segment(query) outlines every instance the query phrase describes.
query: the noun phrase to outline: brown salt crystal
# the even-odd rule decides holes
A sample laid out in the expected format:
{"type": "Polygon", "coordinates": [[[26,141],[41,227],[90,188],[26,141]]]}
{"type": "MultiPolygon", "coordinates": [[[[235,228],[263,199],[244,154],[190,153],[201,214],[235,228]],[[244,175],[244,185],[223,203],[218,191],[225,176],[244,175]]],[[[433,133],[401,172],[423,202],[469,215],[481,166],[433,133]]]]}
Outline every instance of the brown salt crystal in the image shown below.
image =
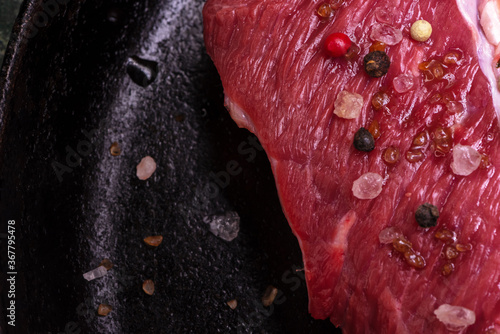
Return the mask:
{"type": "Polygon", "coordinates": [[[459,253],[457,249],[450,246],[448,246],[447,248],[446,246],[445,254],[446,258],[451,260],[457,258],[459,255],[459,253]]]}
{"type": "Polygon", "coordinates": [[[227,301],[227,305],[232,309],[234,310],[237,306],[237,301],[236,299],[232,299],[232,300],[227,301]]]}
{"type": "Polygon", "coordinates": [[[383,159],[386,163],[391,164],[393,164],[399,161],[400,157],[400,152],[398,148],[396,147],[391,146],[384,150],[383,155],[383,159]]]}
{"type": "Polygon", "coordinates": [[[113,309],[112,306],[105,304],[100,304],[98,308],[98,315],[103,316],[107,316],[112,310],[113,309]]]}
{"type": "Polygon", "coordinates": [[[407,263],[411,266],[415,268],[420,269],[424,268],[426,264],[425,260],[421,255],[417,254],[412,250],[411,250],[404,253],[405,258],[407,263]]]}
{"type": "Polygon", "coordinates": [[[370,124],[368,128],[368,130],[372,135],[374,139],[376,139],[380,138],[381,134],[380,129],[380,125],[378,121],[377,120],[373,120],[370,124]]]}
{"type": "Polygon", "coordinates": [[[458,243],[455,247],[457,251],[462,252],[467,252],[472,250],[472,245],[470,244],[463,244],[458,243]]]}
{"type": "Polygon", "coordinates": [[[458,53],[454,52],[449,52],[451,53],[446,54],[443,59],[443,63],[449,65],[453,65],[457,64],[460,59],[460,55],[458,53]]]}
{"type": "Polygon", "coordinates": [[[109,149],[112,156],[117,156],[121,154],[121,149],[118,143],[117,142],[113,142],[109,149]]]}
{"type": "Polygon", "coordinates": [[[263,306],[267,307],[271,305],[274,301],[277,295],[278,291],[279,290],[275,287],[271,285],[269,285],[266,290],[262,298],[262,302],[263,306]]]}
{"type": "Polygon", "coordinates": [[[441,272],[443,276],[449,276],[454,270],[455,269],[455,265],[452,263],[448,263],[444,265],[441,272]]]}
{"type": "Polygon", "coordinates": [[[423,131],[419,133],[413,138],[412,145],[412,147],[416,148],[417,147],[421,147],[425,146],[428,142],[429,137],[427,131],[423,131]]]}
{"type": "Polygon", "coordinates": [[[153,294],[155,290],[154,282],[153,281],[148,279],[143,282],[142,288],[145,293],[149,295],[153,295],[153,294]]]}
{"type": "Polygon", "coordinates": [[[481,159],[480,166],[478,166],[482,169],[488,168],[490,165],[489,156],[485,154],[483,154],[481,155],[481,159]]]}
{"type": "Polygon", "coordinates": [[[411,163],[420,161],[424,159],[425,158],[425,154],[419,149],[411,149],[406,152],[406,159],[411,163]]]}
{"type": "Polygon", "coordinates": [[[401,253],[404,253],[409,251],[412,249],[412,245],[411,242],[402,237],[397,237],[399,238],[394,239],[393,244],[393,248],[397,251],[401,253]]]}
{"type": "Polygon", "coordinates": [[[154,247],[158,247],[162,242],[163,238],[161,235],[156,235],[158,236],[149,236],[145,238],[144,237],[144,242],[149,245],[154,247]]]}
{"type": "Polygon", "coordinates": [[[380,92],[375,93],[371,101],[372,107],[376,110],[380,110],[380,109],[388,104],[390,100],[389,96],[386,93],[382,92],[378,91],[380,92]]]}
{"type": "Polygon", "coordinates": [[[447,229],[443,229],[441,230],[436,232],[435,235],[436,238],[446,243],[447,244],[451,244],[455,242],[456,240],[456,233],[447,229]]]}
{"type": "Polygon", "coordinates": [[[330,4],[326,3],[322,3],[318,8],[317,13],[320,17],[325,19],[331,17],[333,13],[333,9],[331,8],[330,4]]]}
{"type": "Polygon", "coordinates": [[[103,266],[107,269],[105,270],[109,270],[113,267],[113,263],[108,259],[106,258],[101,261],[100,266],[103,266]]]}
{"type": "Polygon", "coordinates": [[[385,51],[386,48],[386,44],[380,41],[374,41],[370,47],[369,50],[369,52],[378,51],[385,51]]]}

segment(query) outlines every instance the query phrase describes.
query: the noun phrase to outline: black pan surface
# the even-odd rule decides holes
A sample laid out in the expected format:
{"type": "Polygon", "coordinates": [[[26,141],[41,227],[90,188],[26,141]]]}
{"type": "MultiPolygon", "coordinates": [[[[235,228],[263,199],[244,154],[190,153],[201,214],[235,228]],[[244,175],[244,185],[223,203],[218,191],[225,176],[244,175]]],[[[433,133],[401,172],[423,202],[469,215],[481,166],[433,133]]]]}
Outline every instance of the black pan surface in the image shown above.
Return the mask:
{"type": "Polygon", "coordinates": [[[341,333],[327,321],[313,320],[307,312],[307,294],[299,247],[281,211],[269,163],[251,133],[236,127],[223,106],[222,87],[216,71],[204,49],[202,35],[202,0],[140,0],[105,1],[31,0],[24,2],[5,57],[0,76],[0,196],[1,280],[15,276],[15,298],[9,298],[10,285],[1,283],[0,333],[341,333]],[[236,210],[241,217],[240,235],[228,243],[214,236],[202,221],[204,216],[236,210]],[[149,180],[141,181],[135,175],[135,166],[146,155],[153,156],[159,167],[149,180]],[[87,283],[81,274],[97,267],[105,257],[115,264],[105,277],[87,283]],[[15,269],[7,267],[8,220],[15,220],[15,269]],[[264,308],[260,300],[268,284],[280,289],[275,304],[264,308]],[[164,242],[156,250],[146,246],[141,239],[156,234],[164,235],[164,242]],[[153,279],[157,291],[150,297],[141,289],[144,279],[153,279]],[[112,304],[114,310],[105,318],[95,314],[100,303],[112,304]],[[15,300],[15,327],[8,325],[7,308],[15,300]],[[109,147],[116,140],[123,150],[120,156],[110,156],[109,147]],[[239,301],[234,311],[225,303],[233,298],[239,301]],[[227,172],[228,165],[240,167],[231,176],[227,172]]]}

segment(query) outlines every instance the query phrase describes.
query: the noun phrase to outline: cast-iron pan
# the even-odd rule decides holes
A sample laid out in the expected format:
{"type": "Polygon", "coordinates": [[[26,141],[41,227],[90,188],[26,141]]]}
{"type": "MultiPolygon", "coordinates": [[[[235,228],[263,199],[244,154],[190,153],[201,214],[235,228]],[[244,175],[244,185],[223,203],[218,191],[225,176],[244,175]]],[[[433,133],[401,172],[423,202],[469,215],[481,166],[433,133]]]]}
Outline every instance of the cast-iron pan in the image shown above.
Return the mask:
{"type": "Polygon", "coordinates": [[[236,127],[223,106],[222,87],[217,73],[204,49],[202,37],[202,0],[136,0],[108,1],[30,0],[23,3],[3,64],[0,80],[1,249],[1,333],[334,333],[338,331],[327,321],[312,320],[307,310],[307,294],[298,244],[282,214],[268,160],[248,131],[236,127]],[[240,235],[231,242],[221,240],[208,231],[203,216],[235,210],[241,217],[240,235]],[[9,298],[7,255],[7,223],[10,219],[15,222],[15,298],[9,298]],[[149,180],[141,181],[135,175],[135,166],[146,155],[153,156],[159,167],[149,180]],[[97,267],[105,257],[115,264],[106,277],[87,282],[81,274],[97,267]],[[260,299],[268,285],[276,286],[280,292],[273,306],[263,307],[260,299]],[[150,235],[163,235],[164,242],[156,249],[146,246],[141,239],[150,235]],[[157,286],[151,297],[141,290],[144,279],[152,279],[157,286]],[[97,316],[96,311],[100,303],[112,304],[113,310],[107,317],[97,316]],[[112,157],[108,148],[115,140],[122,147],[122,155],[112,157]],[[8,325],[10,311],[5,309],[15,300],[15,327],[8,325]],[[239,306],[233,311],[225,303],[236,298],[239,306]],[[233,175],[227,174],[228,162],[233,175]]]}

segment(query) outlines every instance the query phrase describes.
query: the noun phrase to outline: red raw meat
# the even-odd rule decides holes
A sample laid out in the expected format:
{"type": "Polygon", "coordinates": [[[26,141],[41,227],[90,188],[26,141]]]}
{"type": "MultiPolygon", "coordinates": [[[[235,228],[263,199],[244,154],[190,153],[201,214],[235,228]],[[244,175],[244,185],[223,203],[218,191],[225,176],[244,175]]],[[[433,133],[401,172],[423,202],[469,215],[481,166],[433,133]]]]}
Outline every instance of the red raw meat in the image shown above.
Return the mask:
{"type": "Polygon", "coordinates": [[[461,333],[500,333],[500,150],[498,113],[500,109],[494,66],[494,46],[488,43],[478,23],[478,2],[463,0],[348,0],[328,19],[322,19],[315,12],[324,1],[300,0],[208,0],[203,10],[206,47],[220,74],[229,111],[238,125],[255,133],[266,151],[271,163],[284,212],[302,249],[309,296],[309,308],[313,318],[328,318],[347,333],[448,333],[447,328],[433,313],[442,303],[464,307],[475,312],[476,321],[461,333]],[[363,67],[363,58],[372,44],[371,31],[383,22],[402,31],[402,40],[386,49],[391,65],[387,74],[380,78],[369,78],[363,67]],[[489,166],[483,165],[468,176],[456,176],[451,169],[452,151],[442,154],[435,133],[441,126],[453,135],[452,144],[470,145],[489,158],[489,166]],[[426,262],[424,269],[415,269],[390,245],[379,242],[379,232],[389,227],[398,227],[426,262]],[[323,44],[326,37],[333,32],[344,32],[360,49],[358,56],[352,59],[327,57],[323,44]],[[386,179],[381,195],[371,200],[356,199],[351,189],[354,181],[367,171],[377,173],[386,179]],[[363,95],[364,101],[360,116],[354,119],[343,119],[334,114],[334,102],[342,90],[363,95]],[[381,135],[370,153],[357,151],[353,146],[354,133],[361,127],[368,127],[374,119],[379,122],[381,135]],[[472,250],[461,253],[454,259],[447,259],[443,254],[448,246],[434,235],[444,228],[456,232],[458,243],[472,244],[472,250]],[[444,77],[426,81],[430,74],[417,68],[421,62],[434,60],[442,62],[449,52],[456,52],[461,58],[458,64],[442,66],[444,77]],[[426,202],[436,205],[441,212],[436,226],[426,229],[419,227],[414,218],[417,207],[426,202]],[[424,160],[410,163],[405,157],[415,136],[424,130],[429,134],[429,143],[423,150],[424,160]],[[415,42],[410,36],[411,23],[423,18],[432,24],[433,34],[427,42],[415,42]],[[394,87],[394,79],[403,73],[413,77],[414,88],[399,94],[394,87]],[[391,101],[378,112],[371,105],[372,95],[385,90],[391,101]],[[401,151],[401,159],[393,165],[385,163],[381,155],[391,145],[401,151]],[[443,267],[452,262],[456,269],[447,276],[442,274],[443,267]]]}

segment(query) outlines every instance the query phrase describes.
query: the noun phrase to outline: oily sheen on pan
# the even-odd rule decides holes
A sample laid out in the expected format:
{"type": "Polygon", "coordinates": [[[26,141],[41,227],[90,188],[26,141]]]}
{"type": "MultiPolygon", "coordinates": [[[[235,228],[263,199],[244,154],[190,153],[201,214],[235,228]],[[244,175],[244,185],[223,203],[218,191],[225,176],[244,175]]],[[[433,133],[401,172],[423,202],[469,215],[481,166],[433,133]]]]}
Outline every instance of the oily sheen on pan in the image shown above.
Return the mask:
{"type": "Polygon", "coordinates": [[[266,0],[254,1],[208,0],[203,10],[205,45],[218,70],[224,87],[225,103],[234,121],[257,135],[270,160],[283,210],[302,250],[309,297],[309,310],[314,318],[328,318],[346,333],[500,333],[500,140],[499,136],[498,45],[500,41],[499,1],[441,0],[348,0],[344,1],[266,0]]]}

